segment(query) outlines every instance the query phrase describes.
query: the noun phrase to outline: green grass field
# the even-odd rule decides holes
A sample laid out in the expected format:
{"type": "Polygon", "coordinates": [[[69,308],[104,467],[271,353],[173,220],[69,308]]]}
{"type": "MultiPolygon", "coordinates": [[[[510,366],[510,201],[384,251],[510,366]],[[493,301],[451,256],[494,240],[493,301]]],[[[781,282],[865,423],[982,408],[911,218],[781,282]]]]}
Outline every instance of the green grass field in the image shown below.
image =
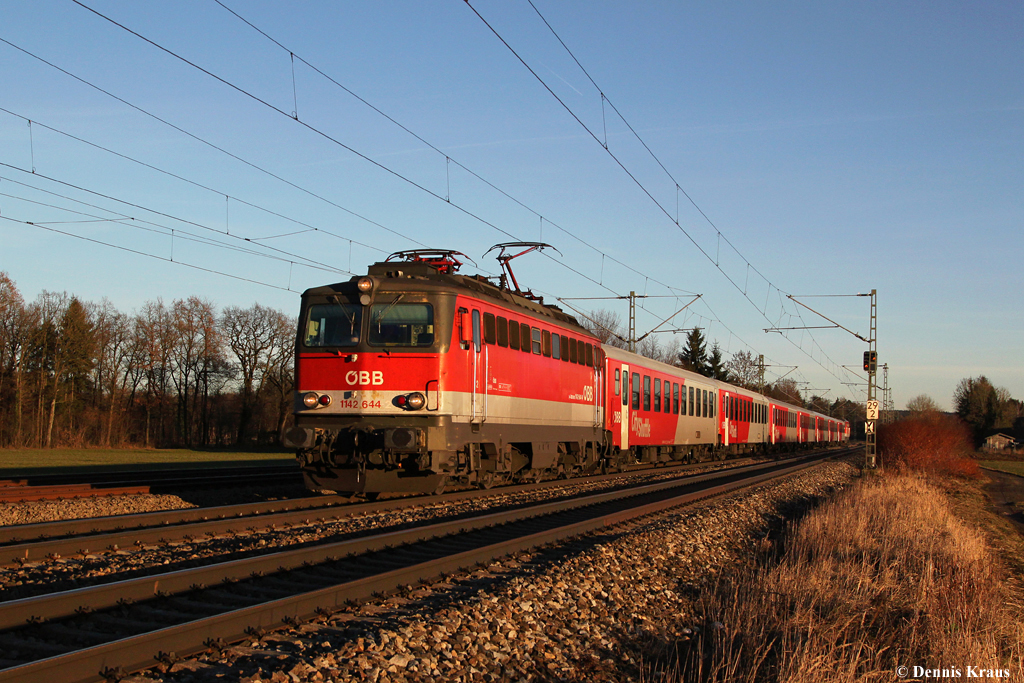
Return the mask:
{"type": "Polygon", "coordinates": [[[169,449],[0,449],[0,478],[9,478],[13,474],[47,473],[70,469],[102,470],[190,468],[199,467],[218,467],[226,464],[239,465],[270,465],[294,462],[294,454],[289,452],[241,452],[210,450],[169,449]]]}
{"type": "Polygon", "coordinates": [[[984,460],[982,460],[977,463],[983,467],[1019,475],[1024,476],[1024,462],[1018,461],[984,460]]]}

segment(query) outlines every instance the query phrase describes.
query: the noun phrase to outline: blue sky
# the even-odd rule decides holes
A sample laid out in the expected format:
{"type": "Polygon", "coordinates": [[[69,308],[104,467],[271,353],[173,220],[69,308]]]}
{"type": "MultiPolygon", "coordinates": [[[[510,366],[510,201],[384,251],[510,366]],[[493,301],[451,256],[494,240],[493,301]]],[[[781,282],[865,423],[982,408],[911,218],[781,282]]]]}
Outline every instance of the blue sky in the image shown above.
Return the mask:
{"type": "MultiPolygon", "coordinates": [[[[650,293],[637,328],[647,330],[698,292],[704,297],[674,321],[680,327],[699,325],[729,353],[745,349],[767,355],[773,376],[786,373],[831,397],[864,398],[842,365],[859,366],[864,344],[838,329],[765,333],[764,328],[826,324],[783,296],[878,291],[880,361],[888,364],[896,405],[925,392],[947,407],[959,378],[982,374],[1024,399],[1024,199],[1024,7],[1019,3],[654,3],[533,1],[600,88],[595,87],[525,0],[471,4],[595,136],[582,127],[464,2],[290,3],[222,1],[284,46],[284,51],[211,0],[157,4],[83,0],[84,4],[259,98],[277,111],[178,60],[73,2],[0,3],[1,38],[190,133],[193,138],[0,42],[0,108],[0,175],[0,265],[29,299],[51,289],[131,310],[147,300],[200,294],[220,306],[259,302],[294,313],[302,288],[342,280],[390,252],[425,245],[463,250],[491,275],[497,263],[481,254],[498,241],[544,239],[562,253],[516,261],[520,281],[551,298],[650,293]],[[416,134],[436,152],[310,69],[303,59],[416,134]],[[44,230],[41,225],[168,259],[174,264],[44,230]],[[601,98],[601,91],[653,151],[670,178],[601,98]],[[187,241],[189,232],[232,244],[233,250],[187,241]],[[158,168],[162,173],[67,137],[72,135],[158,168]],[[185,267],[182,262],[246,279],[235,279],[185,267]],[[676,182],[695,202],[707,219],[676,189],[676,182]],[[466,173],[460,164],[515,200],[466,173]],[[232,159],[196,137],[247,161],[232,159]],[[644,186],[632,181],[609,152],[644,186]]],[[[858,333],[868,334],[867,298],[802,299],[858,333]]]]}

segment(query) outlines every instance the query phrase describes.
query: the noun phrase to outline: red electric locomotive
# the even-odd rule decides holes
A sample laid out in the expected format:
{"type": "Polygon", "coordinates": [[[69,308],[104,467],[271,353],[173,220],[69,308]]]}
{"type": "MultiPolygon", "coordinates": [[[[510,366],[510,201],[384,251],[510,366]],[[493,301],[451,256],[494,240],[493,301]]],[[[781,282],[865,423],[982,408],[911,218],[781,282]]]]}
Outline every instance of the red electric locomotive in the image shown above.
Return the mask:
{"type": "Polygon", "coordinates": [[[369,268],[368,275],[303,293],[296,352],[296,426],[286,434],[286,444],[295,448],[310,489],[360,493],[440,491],[450,483],[488,487],[496,484],[619,469],[627,464],[694,460],[772,448],[784,444],[839,440],[839,432],[800,429],[800,418],[828,419],[742,389],[612,347],[605,347],[572,317],[527,291],[521,291],[507,263],[511,258],[548,245],[525,243],[498,245],[504,274],[496,285],[485,277],[458,275],[462,253],[442,250],[403,251],[369,268]],[[505,254],[512,246],[525,248],[518,255],[505,254]]]}

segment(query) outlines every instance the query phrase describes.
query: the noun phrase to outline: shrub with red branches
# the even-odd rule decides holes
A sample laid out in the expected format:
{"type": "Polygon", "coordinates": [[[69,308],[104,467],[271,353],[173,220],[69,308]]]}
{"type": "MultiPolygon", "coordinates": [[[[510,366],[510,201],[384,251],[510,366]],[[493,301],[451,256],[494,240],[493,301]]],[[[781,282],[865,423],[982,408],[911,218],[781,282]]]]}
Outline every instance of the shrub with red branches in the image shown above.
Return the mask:
{"type": "Polygon", "coordinates": [[[968,456],[973,451],[970,431],[964,423],[957,418],[936,414],[912,418],[881,426],[878,437],[878,450],[883,463],[901,470],[910,470],[972,478],[979,476],[978,464],[968,456]]]}

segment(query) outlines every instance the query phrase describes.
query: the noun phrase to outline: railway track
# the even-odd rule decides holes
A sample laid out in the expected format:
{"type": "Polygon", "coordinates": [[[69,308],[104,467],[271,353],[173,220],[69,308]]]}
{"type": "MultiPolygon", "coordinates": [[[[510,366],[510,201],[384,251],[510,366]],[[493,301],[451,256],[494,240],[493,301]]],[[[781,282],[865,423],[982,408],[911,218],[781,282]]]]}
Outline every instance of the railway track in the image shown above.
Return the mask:
{"type": "Polygon", "coordinates": [[[154,665],[154,659],[168,661],[170,652],[187,653],[239,640],[249,634],[314,616],[318,610],[326,610],[464,567],[718,494],[797,472],[841,451],[803,458],[648,484],[496,512],[362,537],[47,595],[0,603],[0,652],[4,652],[0,681],[91,681],[154,665]]]}
{"type": "Polygon", "coordinates": [[[177,489],[208,488],[229,485],[234,487],[250,485],[302,485],[302,476],[296,464],[281,465],[151,470],[27,475],[16,479],[0,480],[0,502],[21,502],[102,496],[165,492],[177,489]]]}
{"type": "MultiPolygon", "coordinates": [[[[79,555],[127,547],[236,533],[241,530],[262,529],[306,523],[312,520],[325,521],[356,514],[380,512],[427,504],[431,501],[466,501],[527,491],[544,491],[564,486],[568,483],[597,484],[624,480],[622,475],[612,474],[570,480],[555,480],[496,489],[452,492],[436,496],[405,497],[371,502],[355,502],[344,496],[318,496],[285,500],[59,521],[0,527],[0,565],[41,560],[49,557],[79,555]]],[[[633,471],[626,474],[640,477],[681,474],[708,468],[709,463],[633,471]]],[[[743,467],[752,461],[737,460],[722,467],[743,467]]]]}

